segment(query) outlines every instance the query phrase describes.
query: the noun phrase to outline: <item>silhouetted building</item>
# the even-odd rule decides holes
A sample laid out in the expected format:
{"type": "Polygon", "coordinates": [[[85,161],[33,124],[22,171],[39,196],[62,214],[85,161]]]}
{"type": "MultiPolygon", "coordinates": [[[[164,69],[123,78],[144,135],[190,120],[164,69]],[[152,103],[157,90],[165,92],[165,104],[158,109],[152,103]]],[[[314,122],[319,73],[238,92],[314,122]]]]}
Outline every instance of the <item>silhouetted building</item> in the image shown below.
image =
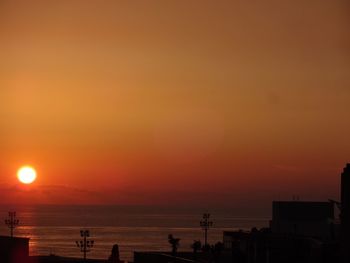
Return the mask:
{"type": "Polygon", "coordinates": [[[323,263],[333,263],[338,262],[336,256],[337,244],[334,242],[324,242],[316,238],[291,235],[277,234],[271,232],[270,229],[262,229],[260,230],[254,229],[250,232],[236,231],[231,232],[225,231],[224,234],[225,248],[231,251],[231,258],[230,262],[239,263],[323,263]]]}
{"type": "Polygon", "coordinates": [[[344,262],[349,263],[350,261],[350,163],[348,163],[344,169],[342,174],[341,175],[341,213],[340,217],[341,223],[341,246],[342,262],[344,262]]]}
{"type": "Polygon", "coordinates": [[[341,174],[341,202],[332,200],[326,202],[276,201],[272,203],[272,219],[270,222],[270,228],[258,230],[254,228],[249,232],[240,230],[231,232],[227,231],[224,232],[223,240],[226,251],[231,251],[231,262],[240,263],[281,263],[317,263],[350,263],[350,163],[348,163],[341,174]],[[337,204],[340,209],[340,223],[335,223],[334,204],[337,204]]]}
{"type": "Polygon", "coordinates": [[[245,242],[249,239],[250,235],[250,232],[241,230],[237,231],[224,231],[223,233],[223,237],[224,249],[229,250],[236,246],[239,246],[241,250],[246,250],[247,242],[245,242]]]}
{"type": "Polygon", "coordinates": [[[274,201],[272,205],[273,212],[270,224],[271,232],[277,234],[281,234],[303,236],[325,239],[335,239],[334,212],[334,204],[329,202],[312,202],[290,201],[274,201]]]}
{"type": "Polygon", "coordinates": [[[270,228],[265,228],[258,231],[255,227],[249,232],[240,230],[231,232],[227,231],[224,232],[223,241],[226,250],[231,250],[232,258],[232,262],[239,263],[281,263],[279,262],[289,263],[338,262],[337,252],[338,246],[338,242],[335,237],[334,210],[334,203],[330,202],[312,202],[290,201],[274,201],[272,205],[272,219],[270,222],[270,228]]]}
{"type": "Polygon", "coordinates": [[[22,238],[14,237],[0,236],[0,259],[1,263],[24,263],[28,262],[29,258],[29,238],[22,238]]]}

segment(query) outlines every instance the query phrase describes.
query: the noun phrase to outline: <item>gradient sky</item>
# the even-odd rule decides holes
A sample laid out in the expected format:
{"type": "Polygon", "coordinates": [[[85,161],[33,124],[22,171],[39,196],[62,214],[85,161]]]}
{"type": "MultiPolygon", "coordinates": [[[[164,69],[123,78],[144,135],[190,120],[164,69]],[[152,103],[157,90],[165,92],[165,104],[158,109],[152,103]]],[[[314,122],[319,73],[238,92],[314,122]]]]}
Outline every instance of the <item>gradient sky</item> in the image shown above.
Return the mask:
{"type": "Polygon", "coordinates": [[[350,161],[350,50],[349,3],[343,0],[278,1],[86,1],[25,1],[3,0],[0,6],[0,203],[46,203],[185,204],[246,205],[252,208],[263,205],[269,206],[272,199],[291,199],[293,194],[308,200],[338,198],[339,174],[345,163],[350,161]],[[38,179],[35,184],[26,187],[18,184],[15,171],[23,164],[32,164],[38,170],[38,179]]]}

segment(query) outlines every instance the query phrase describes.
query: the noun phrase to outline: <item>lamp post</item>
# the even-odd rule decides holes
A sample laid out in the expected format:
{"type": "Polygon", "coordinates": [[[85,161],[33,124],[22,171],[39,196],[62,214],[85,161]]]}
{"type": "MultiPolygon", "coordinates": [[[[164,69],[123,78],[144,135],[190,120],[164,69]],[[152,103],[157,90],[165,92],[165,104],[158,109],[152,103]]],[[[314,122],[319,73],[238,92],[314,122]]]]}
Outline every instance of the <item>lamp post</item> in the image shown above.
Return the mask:
{"type": "Polygon", "coordinates": [[[12,238],[13,237],[13,233],[14,229],[18,226],[19,222],[18,218],[17,220],[16,217],[16,212],[12,211],[13,212],[9,212],[8,215],[9,219],[5,219],[5,224],[10,228],[10,232],[12,238]]]}
{"type": "Polygon", "coordinates": [[[86,238],[90,237],[90,233],[89,230],[81,230],[80,233],[82,240],[76,241],[76,244],[79,249],[80,247],[80,250],[83,254],[84,262],[86,262],[86,253],[91,251],[91,247],[92,248],[94,244],[94,240],[89,240],[86,238]]]}
{"type": "Polygon", "coordinates": [[[209,221],[210,215],[209,213],[204,213],[203,216],[203,220],[200,221],[200,225],[204,231],[205,233],[205,243],[204,245],[206,248],[207,244],[207,233],[209,229],[213,224],[213,222],[211,221],[209,221]]]}

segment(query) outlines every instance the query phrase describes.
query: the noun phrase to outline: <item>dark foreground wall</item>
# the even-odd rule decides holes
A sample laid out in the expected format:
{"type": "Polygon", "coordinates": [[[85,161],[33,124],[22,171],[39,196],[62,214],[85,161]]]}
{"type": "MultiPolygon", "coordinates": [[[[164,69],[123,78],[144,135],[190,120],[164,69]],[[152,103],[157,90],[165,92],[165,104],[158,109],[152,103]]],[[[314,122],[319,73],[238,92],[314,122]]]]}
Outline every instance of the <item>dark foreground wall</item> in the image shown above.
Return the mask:
{"type": "Polygon", "coordinates": [[[175,263],[195,263],[196,261],[184,258],[173,256],[165,253],[157,252],[134,252],[134,263],[166,263],[170,262],[175,263]]]}
{"type": "MultiPolygon", "coordinates": [[[[82,259],[78,258],[73,258],[54,256],[32,256],[34,257],[30,257],[30,259],[29,263],[81,263],[86,262],[82,259]]],[[[107,260],[88,259],[87,258],[86,263],[107,263],[107,260]]]]}
{"type": "Polygon", "coordinates": [[[29,258],[29,239],[27,238],[21,238],[13,237],[13,238],[5,236],[0,236],[0,262],[3,263],[24,263],[28,262],[29,258]]]}

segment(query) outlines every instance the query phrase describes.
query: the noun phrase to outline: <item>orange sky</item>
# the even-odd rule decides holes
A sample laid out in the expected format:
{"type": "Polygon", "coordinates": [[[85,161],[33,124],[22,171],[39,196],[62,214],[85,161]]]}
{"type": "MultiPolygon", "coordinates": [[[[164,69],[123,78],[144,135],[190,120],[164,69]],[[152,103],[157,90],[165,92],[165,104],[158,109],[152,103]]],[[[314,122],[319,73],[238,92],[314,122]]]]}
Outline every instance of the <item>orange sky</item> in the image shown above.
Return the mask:
{"type": "Polygon", "coordinates": [[[249,2],[245,1],[113,1],[4,1],[0,2],[0,185],[1,203],[15,202],[42,203],[115,203],[120,204],[197,203],[209,200],[214,204],[230,205],[239,202],[253,204],[268,203],[274,198],[289,199],[294,193],[305,199],[338,198],[339,174],[346,162],[350,161],[350,103],[350,53],[349,4],[344,0],[279,1],[275,0],[249,2]],[[17,168],[23,164],[32,164],[38,171],[38,181],[33,185],[24,187],[19,185],[15,176],[17,168]]]}

